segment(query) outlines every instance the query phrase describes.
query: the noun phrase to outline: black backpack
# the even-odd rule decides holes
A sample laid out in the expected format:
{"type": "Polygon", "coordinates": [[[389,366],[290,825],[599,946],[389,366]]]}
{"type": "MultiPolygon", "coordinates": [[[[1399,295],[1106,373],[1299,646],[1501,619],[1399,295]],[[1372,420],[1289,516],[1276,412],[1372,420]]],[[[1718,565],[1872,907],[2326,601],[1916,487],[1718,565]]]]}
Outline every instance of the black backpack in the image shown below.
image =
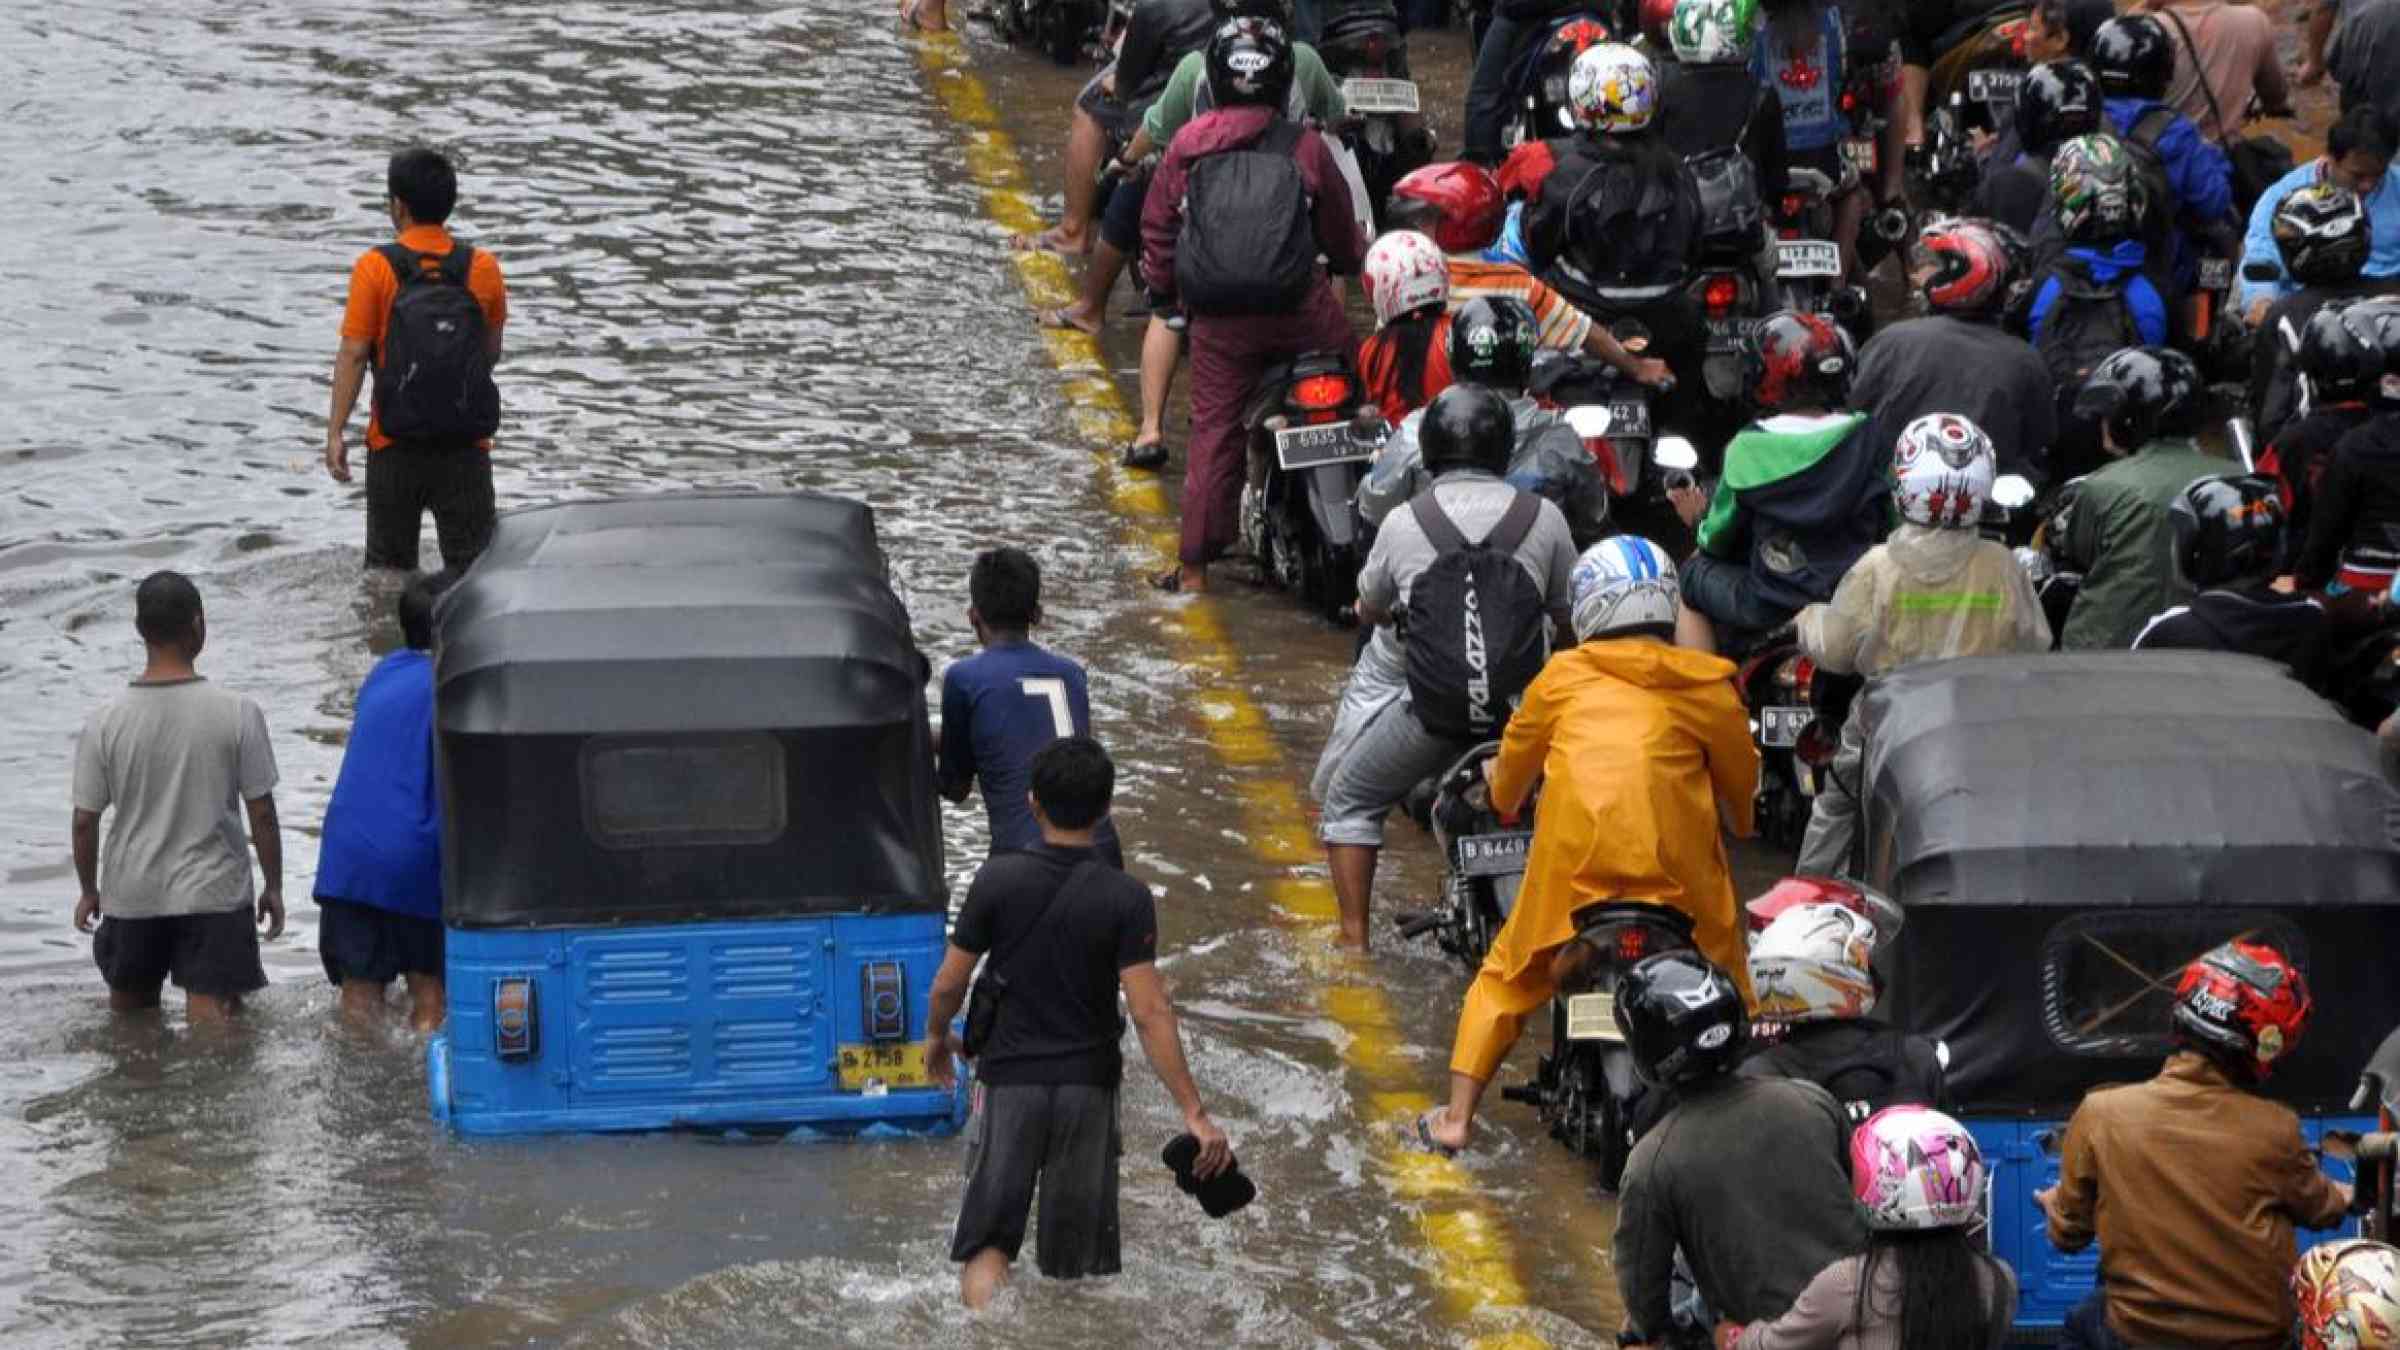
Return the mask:
{"type": "Polygon", "coordinates": [[[398,281],[374,378],[374,405],[379,428],[396,442],[445,447],[469,446],[495,433],[500,421],[499,395],[493,380],[486,315],[467,285],[474,250],[460,243],[439,259],[393,244],[379,248],[398,281]]]}
{"type": "Polygon", "coordinates": [[[2135,122],[2121,140],[2127,147],[2149,203],[2148,217],[2141,234],[2152,270],[2171,262],[2175,236],[2179,226],[2180,206],[2157,143],[2178,117],[2171,108],[2160,107],[2151,110],[2135,122]]]}
{"type": "Polygon", "coordinates": [[[1479,740],[1497,735],[1516,699],[1539,672],[1547,656],[1547,603],[1539,586],[1514,555],[1538,521],[1541,498],[1518,491],[1507,512],[1480,543],[1470,543],[1447,516],[1430,489],[1411,500],[1409,508],[1438,556],[1412,583],[1401,622],[1407,682],[1415,717],[1428,732],[1445,738],[1479,740]]]}
{"type": "Polygon", "coordinates": [[[1702,230],[1702,202],[1692,170],[1670,154],[1665,154],[1670,170],[1636,155],[1612,154],[1601,159],[1578,180],[1569,198],[1564,255],[1597,288],[1633,288],[1681,284],[1688,276],[1702,230]]]}
{"type": "Polygon", "coordinates": [[[1777,1076],[1814,1082],[1833,1095],[1854,1127],[1878,1110],[1901,1103],[1941,1108],[1946,1097],[1945,1071],[1934,1053],[1919,1050],[1906,1031],[1864,1021],[1826,1026],[1814,1034],[1805,1027],[1786,1039],[1754,1054],[1754,1061],[1777,1076]]]}
{"type": "Polygon", "coordinates": [[[2054,264],[2036,285],[2036,295],[2055,278],[2059,288],[2033,344],[2052,374],[2063,405],[2070,405],[2088,373],[2111,353],[2145,343],[2127,297],[2127,288],[2139,272],[2129,272],[2112,282],[2091,280],[2063,260],[2054,264]]]}
{"type": "Polygon", "coordinates": [[[1313,225],[1313,200],[1294,156],[1304,128],[1288,121],[1277,121],[1250,147],[1205,155],[1191,166],[1174,269],[1178,295],[1187,312],[1208,317],[1288,313],[1298,307],[1315,287],[1319,249],[1313,225]]]}
{"type": "Polygon", "coordinates": [[[1699,237],[1703,248],[1716,253],[1736,252],[1755,253],[1761,246],[1765,214],[1757,170],[1752,160],[1737,147],[1726,146],[1685,157],[1697,189],[1699,204],[1699,237]]]}

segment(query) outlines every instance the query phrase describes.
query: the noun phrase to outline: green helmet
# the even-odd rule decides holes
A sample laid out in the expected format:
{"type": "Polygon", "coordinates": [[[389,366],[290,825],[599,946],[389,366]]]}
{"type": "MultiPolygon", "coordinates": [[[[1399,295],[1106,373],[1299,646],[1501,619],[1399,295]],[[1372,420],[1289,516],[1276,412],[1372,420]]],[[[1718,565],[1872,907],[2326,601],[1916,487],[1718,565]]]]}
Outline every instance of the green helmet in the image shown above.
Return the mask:
{"type": "Polygon", "coordinates": [[[1758,0],[1677,0],[1668,33],[1670,46],[1678,60],[1690,65],[1722,65],[1745,64],[1750,60],[1758,24],[1758,0]]]}

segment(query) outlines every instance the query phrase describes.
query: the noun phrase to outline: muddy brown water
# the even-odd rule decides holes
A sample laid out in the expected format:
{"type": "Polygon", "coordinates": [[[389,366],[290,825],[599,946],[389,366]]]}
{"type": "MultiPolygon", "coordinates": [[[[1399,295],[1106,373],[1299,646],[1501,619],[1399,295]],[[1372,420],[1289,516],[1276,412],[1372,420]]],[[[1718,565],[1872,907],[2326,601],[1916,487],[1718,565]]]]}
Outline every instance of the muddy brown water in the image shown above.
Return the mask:
{"type": "MultiPolygon", "coordinates": [[[[1288,872],[1250,849],[1189,700],[1201,677],[1162,655],[1174,603],[1144,590],[1091,446],[1080,443],[961,154],[883,0],[766,4],[434,0],[401,10],[358,3],[82,0],[0,13],[7,160],[17,171],[0,321],[0,691],[0,1221],[0,1342],[12,1345],[807,1345],[1450,1344],[1482,1329],[1446,1313],[1416,1211],[1377,1182],[1372,1132],[1390,1128],[1349,1082],[1300,937],[1271,919],[1265,888],[1288,872]],[[1028,1281],[990,1318],[957,1313],[944,1251],[961,1161],[955,1141],[827,1144],[676,1135],[464,1143],[428,1121],[418,1040],[334,1026],[308,898],[319,823],[360,678],[393,640],[390,587],[360,575],[360,495],[316,468],[328,368],[349,260],[379,238],[382,159],[414,137],[452,147],[464,162],[460,232],[500,257],[512,292],[497,484],[504,503],[690,487],[822,488],[873,502],[921,640],[939,663],[969,652],[963,579],[974,549],[1016,542],[1045,564],[1051,642],[1089,664],[1099,729],[1120,754],[1131,865],[1160,889],[1164,943],[1201,1083],[1266,1198],[1234,1222],[1204,1223],[1150,1160],[1178,1122],[1146,1072],[1129,1075],[1126,1276],[1079,1286],[1028,1281]],[[279,761],[292,929],[266,954],[273,985],[229,1033],[111,1018],[71,914],[67,780],[75,730],[138,666],[130,584],[160,566],[192,573],[210,606],[206,673],[264,703],[279,761]]],[[[1614,1328],[1607,1201],[1520,1108],[1494,1103],[1473,1171],[1548,1340],[1600,1344],[1614,1328]]],[[[1275,596],[1235,589],[1215,603],[1295,774],[1314,759],[1350,643],[1275,596]]],[[[1440,1089],[1462,973],[1430,953],[1388,947],[1360,971],[1386,994],[1429,1091],[1440,1089]]],[[[1044,182],[1078,76],[968,33],[974,63],[1044,182]]],[[[1430,847],[1401,826],[1383,887],[1386,912],[1433,892],[1430,847]]],[[[1456,108],[1462,38],[1437,32],[1417,44],[1433,108],[1456,108]]],[[[977,804],[946,814],[951,874],[961,889],[986,841],[977,804]]],[[[1108,345],[1130,388],[1133,325],[1117,324],[1108,345]]]]}

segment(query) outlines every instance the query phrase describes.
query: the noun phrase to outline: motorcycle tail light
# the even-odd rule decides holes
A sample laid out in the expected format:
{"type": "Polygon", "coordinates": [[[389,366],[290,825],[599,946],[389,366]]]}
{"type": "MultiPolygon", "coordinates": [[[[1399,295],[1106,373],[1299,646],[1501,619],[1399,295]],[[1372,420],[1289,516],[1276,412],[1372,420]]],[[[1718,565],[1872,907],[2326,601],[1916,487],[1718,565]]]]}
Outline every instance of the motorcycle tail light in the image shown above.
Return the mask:
{"type": "Polygon", "coordinates": [[[1779,688],[1796,694],[1802,702],[1806,702],[1813,683],[1815,668],[1813,661],[1804,655],[1796,654],[1787,658],[1776,668],[1775,681],[1779,688]]]}
{"type": "Polygon", "coordinates": [[[1806,210],[1808,203],[1806,197],[1800,194],[1786,194],[1782,200],[1782,214],[1788,218],[1797,218],[1806,210]]]}
{"type": "Polygon", "coordinates": [[[1595,451],[1594,458],[1608,481],[1611,492],[1620,497],[1631,496],[1634,486],[1626,466],[1635,462],[1640,448],[1639,443],[1629,439],[1623,441],[1605,439],[1600,443],[1605,449],[1605,456],[1595,451]]]}
{"type": "Polygon", "coordinates": [[[1740,287],[1738,280],[1730,274],[1718,274],[1708,278],[1703,288],[1702,302],[1711,318],[1723,318],[1739,303],[1740,287]]]}
{"type": "Polygon", "coordinates": [[[1840,97],[1840,111],[1846,115],[1854,114],[1858,106],[1858,98],[1854,90],[1845,90],[1840,97]]]}
{"type": "Polygon", "coordinates": [[[1638,961],[1648,953],[1649,940],[1646,930],[1636,923],[1619,929],[1615,939],[1615,953],[1617,961],[1628,965],[1638,961]]]}
{"type": "Polygon", "coordinates": [[[1291,406],[1308,414],[1337,413],[1351,400],[1351,382],[1342,375],[1328,374],[1306,377],[1292,387],[1287,401],[1291,406]]]}

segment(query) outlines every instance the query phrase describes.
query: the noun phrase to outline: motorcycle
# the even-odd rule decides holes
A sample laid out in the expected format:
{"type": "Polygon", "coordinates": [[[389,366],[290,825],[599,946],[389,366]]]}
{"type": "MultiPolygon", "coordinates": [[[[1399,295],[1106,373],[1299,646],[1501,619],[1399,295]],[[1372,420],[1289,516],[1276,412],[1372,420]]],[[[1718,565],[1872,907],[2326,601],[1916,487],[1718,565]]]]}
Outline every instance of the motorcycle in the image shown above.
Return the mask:
{"type": "Polygon", "coordinates": [[[1873,329],[1873,312],[1865,287],[1844,282],[1845,268],[1840,245],[1832,240],[1834,205],[1839,186],[1823,171],[1796,165],[1790,172],[1786,193],[1778,204],[1775,272],[1778,307],[1825,314],[1848,330],[1856,344],[1863,346],[1873,329]]]}
{"type": "Polygon", "coordinates": [[[1596,1160],[1602,1187],[1617,1190],[1635,1138],[1635,1104],[1642,1090],[1630,1052],[1614,1022],[1614,998],[1622,975],[1641,960],[1663,952],[1689,950],[1694,946],[1694,925],[1680,910],[1641,901],[1611,901],[1585,909],[1577,915],[1577,934],[1554,961],[1557,992],[1551,1003],[1551,1039],[1530,1083],[1503,1087],[1503,1099],[1534,1106],[1553,1137],[1578,1154],[1596,1160]]]}
{"type": "Polygon", "coordinates": [[[1595,7],[1555,19],[1522,53],[1509,71],[1512,115],[1503,132],[1503,145],[1511,148],[1522,143],[1573,135],[1575,130],[1568,103],[1568,82],[1575,59],[1593,46],[1614,40],[1611,28],[1595,7]]]}
{"type": "MultiPolygon", "coordinates": [[[[1599,468],[1610,496],[1608,516],[1615,529],[1642,532],[1662,511],[1673,517],[1654,467],[1656,392],[1594,357],[1548,351],[1537,354],[1527,391],[1542,406],[1563,412],[1599,468]]],[[[1620,342],[1644,342],[1639,325],[1623,319],[1612,329],[1620,342]]]]}
{"type": "Polygon", "coordinates": [[[999,0],[993,14],[1002,37],[1013,44],[1030,45],[1050,56],[1057,64],[1070,65],[1081,59],[1100,33],[1110,10],[1105,0],[999,0]]]}
{"type": "Polygon", "coordinates": [[[1721,405],[1738,404],[1741,396],[1741,348],[1748,325],[1768,311],[1761,270],[1767,216],[1754,165],[1736,149],[1722,148],[1685,157],[1701,196],[1703,228],[1693,274],[1685,290],[1707,328],[1707,344],[1702,381],[1709,397],[1721,405]]]}
{"type": "Polygon", "coordinates": [[[1435,137],[1421,113],[1418,88],[1410,76],[1407,42],[1393,0],[1349,0],[1328,13],[1317,49],[1330,75],[1341,83],[1347,115],[1337,130],[1356,159],[1380,229],[1392,186],[1404,175],[1432,161],[1435,137]]]}
{"type": "MultiPolygon", "coordinates": [[[[1445,870],[1441,904],[1433,910],[1397,917],[1399,936],[1410,940],[1432,935],[1442,951],[1458,960],[1470,973],[1478,968],[1501,926],[1512,912],[1530,853],[1532,829],[1504,821],[1493,811],[1484,777],[1485,765],[1500,752],[1498,740],[1482,743],[1462,755],[1437,781],[1433,797],[1419,819],[1433,833],[1445,870]]],[[[1518,815],[1529,826],[1534,804],[1530,800],[1518,815]]]]}
{"type": "Polygon", "coordinates": [[[1813,801],[1838,745],[1839,721],[1818,707],[1820,672],[1815,662],[1800,649],[1795,630],[1788,626],[1768,634],[1737,660],[1737,683],[1749,711],[1760,761],[1755,813],[1759,835],[1768,846],[1782,850],[1797,850],[1813,811],[1813,801]]]}
{"type": "Polygon", "coordinates": [[[1347,352],[1312,352],[1270,369],[1261,378],[1246,413],[1250,469],[1240,512],[1241,542],[1267,578],[1339,624],[1355,618],[1357,570],[1364,561],[1367,540],[1353,500],[1361,479],[1389,432],[1366,395],[1347,352]]]}
{"type": "Polygon", "coordinates": [[[2374,1111],[2376,1130],[2363,1134],[2327,1129],[2322,1146],[2329,1156],[2355,1164],[2354,1212],[2360,1215],[2360,1236],[2390,1245],[2400,1233],[2400,1197],[2396,1197],[2395,1176],[2400,1170],[2400,1030],[2385,1038],[2370,1060],[2348,1105],[2352,1113],[2374,1111]]]}

